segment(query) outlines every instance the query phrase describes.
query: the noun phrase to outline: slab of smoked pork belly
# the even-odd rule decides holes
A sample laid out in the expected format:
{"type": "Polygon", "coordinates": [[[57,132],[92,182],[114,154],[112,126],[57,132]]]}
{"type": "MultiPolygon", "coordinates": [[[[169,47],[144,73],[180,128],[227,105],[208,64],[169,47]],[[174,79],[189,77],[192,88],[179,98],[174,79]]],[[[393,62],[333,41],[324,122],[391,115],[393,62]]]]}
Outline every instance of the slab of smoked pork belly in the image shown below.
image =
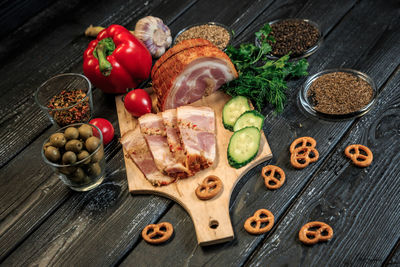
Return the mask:
{"type": "Polygon", "coordinates": [[[216,143],[215,120],[215,115],[213,110],[208,107],[203,107],[183,106],[177,108],[177,114],[178,126],[182,142],[187,159],[187,165],[192,172],[196,172],[202,169],[207,168],[213,164],[216,156],[216,143]]]}
{"type": "Polygon", "coordinates": [[[135,127],[137,129],[131,130],[124,134],[120,140],[121,143],[127,152],[127,156],[133,161],[144,175],[147,180],[154,186],[160,186],[167,185],[175,181],[175,178],[170,177],[165,175],[160,172],[156,166],[152,156],[149,150],[146,142],[143,136],[140,131],[139,127],[135,127]]]}
{"type": "Polygon", "coordinates": [[[138,119],[140,127],[141,133],[143,134],[146,141],[149,149],[153,157],[155,164],[159,170],[163,173],[167,174],[168,176],[178,178],[187,177],[186,167],[181,163],[177,162],[169,148],[167,139],[166,132],[164,125],[163,120],[160,114],[149,113],[142,116],[138,119]]]}
{"type": "MultiPolygon", "coordinates": [[[[176,109],[170,109],[161,113],[166,132],[168,145],[176,161],[180,163],[184,166],[186,170],[187,176],[192,176],[193,174],[187,167],[186,157],[184,151],[179,132],[177,121],[177,113],[176,109]]],[[[183,178],[185,177],[180,177],[183,178]]]]}
{"type": "Polygon", "coordinates": [[[157,95],[158,106],[161,111],[192,103],[210,94],[216,90],[223,84],[238,77],[238,74],[229,57],[210,42],[203,39],[190,39],[179,43],[167,51],[154,65],[151,76],[153,83],[153,87],[157,95]]]}

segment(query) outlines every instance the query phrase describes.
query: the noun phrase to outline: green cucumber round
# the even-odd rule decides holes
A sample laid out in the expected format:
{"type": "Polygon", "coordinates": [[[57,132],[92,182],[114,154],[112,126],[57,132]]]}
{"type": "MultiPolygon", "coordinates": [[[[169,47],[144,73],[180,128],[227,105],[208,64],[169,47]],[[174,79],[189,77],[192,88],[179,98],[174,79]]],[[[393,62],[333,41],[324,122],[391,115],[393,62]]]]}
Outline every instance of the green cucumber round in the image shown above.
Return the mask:
{"type": "Polygon", "coordinates": [[[222,113],[222,118],[224,127],[229,130],[232,131],[235,123],[236,121],[240,116],[242,114],[247,111],[251,110],[248,99],[246,97],[242,96],[236,96],[227,102],[224,107],[222,113]]]}
{"type": "Polygon", "coordinates": [[[231,166],[235,168],[239,168],[247,164],[256,157],[259,149],[261,134],[257,127],[252,126],[250,127],[246,127],[233,133],[230,139],[227,152],[228,161],[231,166]]]}
{"type": "Polygon", "coordinates": [[[247,111],[244,113],[239,117],[234,125],[233,129],[235,132],[246,127],[252,126],[257,127],[260,131],[262,128],[264,120],[264,116],[257,111],[255,110],[250,110],[252,111],[247,111]]]}

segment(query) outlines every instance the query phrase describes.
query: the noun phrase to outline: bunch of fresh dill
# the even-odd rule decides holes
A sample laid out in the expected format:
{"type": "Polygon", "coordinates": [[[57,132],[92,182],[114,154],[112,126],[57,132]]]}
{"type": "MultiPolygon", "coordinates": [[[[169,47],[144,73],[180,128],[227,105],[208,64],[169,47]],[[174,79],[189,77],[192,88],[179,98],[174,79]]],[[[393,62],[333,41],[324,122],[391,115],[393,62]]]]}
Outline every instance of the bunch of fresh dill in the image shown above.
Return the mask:
{"type": "Polygon", "coordinates": [[[289,61],[289,54],[282,57],[275,61],[267,59],[267,55],[271,52],[271,48],[269,41],[274,43],[274,39],[270,36],[271,28],[269,24],[265,24],[255,35],[260,45],[256,46],[248,43],[241,44],[239,48],[228,46],[226,52],[235,66],[239,74],[239,77],[225,85],[223,89],[226,93],[232,96],[240,95],[249,98],[252,102],[256,109],[260,111],[269,103],[273,106],[278,113],[283,111],[286,100],[285,92],[287,88],[286,78],[291,77],[299,77],[308,75],[307,71],[308,63],[304,58],[296,62],[289,61]]]}

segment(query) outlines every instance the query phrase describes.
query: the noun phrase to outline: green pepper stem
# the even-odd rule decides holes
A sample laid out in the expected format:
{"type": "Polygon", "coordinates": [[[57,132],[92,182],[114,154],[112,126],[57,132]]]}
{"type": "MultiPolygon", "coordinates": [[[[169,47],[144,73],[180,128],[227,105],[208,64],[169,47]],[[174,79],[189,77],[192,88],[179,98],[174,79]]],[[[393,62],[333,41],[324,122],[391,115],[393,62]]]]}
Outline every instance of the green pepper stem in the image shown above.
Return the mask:
{"type": "Polygon", "coordinates": [[[108,76],[111,74],[112,66],[110,62],[108,60],[107,62],[105,50],[106,49],[105,44],[101,43],[99,43],[96,48],[96,52],[98,57],[99,64],[99,68],[101,72],[104,76],[108,76]]]}

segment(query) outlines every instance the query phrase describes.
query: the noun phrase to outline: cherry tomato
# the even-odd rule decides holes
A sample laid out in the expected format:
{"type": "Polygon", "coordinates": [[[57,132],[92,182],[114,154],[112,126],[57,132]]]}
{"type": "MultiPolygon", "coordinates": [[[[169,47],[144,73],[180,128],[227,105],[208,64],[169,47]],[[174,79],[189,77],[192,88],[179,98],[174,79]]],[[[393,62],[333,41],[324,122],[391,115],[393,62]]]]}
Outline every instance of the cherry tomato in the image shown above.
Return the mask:
{"type": "Polygon", "coordinates": [[[149,95],[145,90],[141,89],[134,89],[127,94],[124,99],[124,105],[127,111],[131,114],[136,117],[139,117],[147,113],[150,113],[151,111],[152,104],[151,99],[149,95]]]}
{"type": "Polygon", "coordinates": [[[112,125],[108,120],[101,118],[94,118],[96,119],[92,119],[89,123],[94,125],[98,127],[102,133],[103,137],[103,144],[106,145],[111,142],[111,141],[114,137],[114,129],[112,125]]]}

